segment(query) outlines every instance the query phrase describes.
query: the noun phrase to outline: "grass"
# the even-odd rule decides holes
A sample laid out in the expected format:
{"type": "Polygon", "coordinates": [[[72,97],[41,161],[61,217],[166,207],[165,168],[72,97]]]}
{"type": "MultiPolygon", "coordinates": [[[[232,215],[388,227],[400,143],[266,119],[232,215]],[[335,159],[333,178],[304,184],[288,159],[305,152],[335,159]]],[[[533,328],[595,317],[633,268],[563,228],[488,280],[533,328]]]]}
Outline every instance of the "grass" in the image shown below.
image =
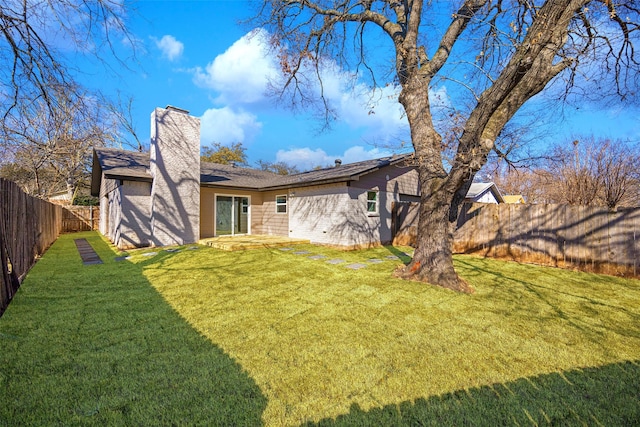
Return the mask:
{"type": "Polygon", "coordinates": [[[640,423],[640,306],[640,285],[638,281],[462,256],[456,258],[456,270],[476,287],[476,294],[464,295],[390,277],[396,263],[384,257],[399,250],[391,247],[345,253],[309,245],[295,248],[364,264],[371,257],[385,260],[356,271],[275,249],[226,252],[208,248],[145,256],[146,250],[132,252],[131,260],[115,263],[113,250],[94,233],[62,236],[31,272],[0,322],[0,423],[25,424],[167,424],[270,425],[328,424],[347,425],[409,425],[584,424],[627,425],[640,423]],[[105,261],[104,265],[82,266],[71,239],[86,236],[105,261]]]}

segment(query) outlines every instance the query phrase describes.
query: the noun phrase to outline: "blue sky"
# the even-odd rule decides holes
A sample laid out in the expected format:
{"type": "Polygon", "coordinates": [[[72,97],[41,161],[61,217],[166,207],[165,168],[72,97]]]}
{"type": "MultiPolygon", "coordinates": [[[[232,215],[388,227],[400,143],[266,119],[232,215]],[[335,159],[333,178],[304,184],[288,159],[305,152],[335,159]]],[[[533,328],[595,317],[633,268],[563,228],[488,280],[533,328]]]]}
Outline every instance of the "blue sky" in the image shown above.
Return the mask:
{"type": "MultiPolygon", "coordinates": [[[[84,71],[80,78],[89,86],[113,96],[118,92],[134,100],[134,123],[141,140],[148,142],[150,113],[156,107],[172,105],[189,110],[191,114],[202,119],[202,146],[215,141],[226,145],[238,141],[245,145],[251,166],[259,160],[284,161],[303,169],[332,164],[335,158],[341,158],[345,163],[389,155],[401,141],[407,141],[407,126],[394,93],[390,90],[379,94],[377,104],[372,107],[367,86],[360,85],[355,92],[349,91],[339,71],[328,75],[329,97],[336,107],[339,119],[330,130],[319,132],[321,123],[309,113],[299,112],[295,114],[266,95],[268,77],[278,68],[273,59],[266,54],[261,33],[249,34],[252,29],[237,23],[251,15],[250,3],[243,1],[141,1],[135,4],[136,10],[128,14],[129,29],[138,42],[136,61],[127,59],[128,51],[126,44],[117,47],[128,68],[105,57],[112,68],[106,71],[102,64],[79,65],[84,71]]],[[[636,141],[640,140],[640,117],[638,110],[619,106],[615,108],[598,110],[585,105],[578,108],[566,107],[562,119],[558,113],[544,119],[545,130],[539,142],[540,146],[581,135],[588,135],[636,141]]],[[[436,89],[446,104],[448,88],[444,85],[436,89]]]]}

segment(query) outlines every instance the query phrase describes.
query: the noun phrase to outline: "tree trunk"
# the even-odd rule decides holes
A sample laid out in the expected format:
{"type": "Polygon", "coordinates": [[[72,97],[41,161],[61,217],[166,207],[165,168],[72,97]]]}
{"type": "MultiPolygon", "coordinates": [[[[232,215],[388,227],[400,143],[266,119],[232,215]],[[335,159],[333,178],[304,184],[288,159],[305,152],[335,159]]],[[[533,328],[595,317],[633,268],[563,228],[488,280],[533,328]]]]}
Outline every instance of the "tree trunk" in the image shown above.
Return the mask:
{"type": "Polygon", "coordinates": [[[473,293],[473,289],[468,283],[458,276],[454,269],[452,256],[453,238],[457,223],[457,219],[462,198],[458,195],[461,191],[453,193],[442,188],[429,194],[424,190],[424,185],[419,210],[419,219],[417,233],[417,246],[412,260],[405,268],[398,272],[398,276],[402,278],[421,281],[457,291],[468,293],[473,293]]]}
{"type": "Polygon", "coordinates": [[[396,274],[398,277],[427,282],[431,284],[458,291],[472,293],[473,289],[462,279],[457,274],[454,269],[452,256],[453,238],[460,206],[473,175],[470,169],[464,172],[458,171],[448,174],[444,169],[442,158],[442,139],[434,127],[429,106],[428,83],[423,76],[416,76],[408,79],[402,90],[399,99],[405,109],[410,125],[412,141],[414,146],[421,189],[421,201],[419,211],[419,220],[417,232],[417,245],[412,262],[396,274]]]}

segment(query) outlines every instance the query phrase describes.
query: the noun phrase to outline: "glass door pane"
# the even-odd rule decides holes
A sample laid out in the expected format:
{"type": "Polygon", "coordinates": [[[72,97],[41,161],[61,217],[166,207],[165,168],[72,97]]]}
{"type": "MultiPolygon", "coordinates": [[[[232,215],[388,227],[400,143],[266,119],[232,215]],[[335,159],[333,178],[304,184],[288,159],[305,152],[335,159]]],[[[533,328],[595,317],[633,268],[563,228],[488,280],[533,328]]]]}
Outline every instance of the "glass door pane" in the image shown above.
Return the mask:
{"type": "Polygon", "coordinates": [[[234,234],[248,234],[248,219],[249,199],[246,197],[234,197],[234,234]]]}
{"type": "Polygon", "coordinates": [[[233,198],[228,196],[216,196],[216,235],[228,235],[232,234],[232,220],[233,202],[233,198]]]}

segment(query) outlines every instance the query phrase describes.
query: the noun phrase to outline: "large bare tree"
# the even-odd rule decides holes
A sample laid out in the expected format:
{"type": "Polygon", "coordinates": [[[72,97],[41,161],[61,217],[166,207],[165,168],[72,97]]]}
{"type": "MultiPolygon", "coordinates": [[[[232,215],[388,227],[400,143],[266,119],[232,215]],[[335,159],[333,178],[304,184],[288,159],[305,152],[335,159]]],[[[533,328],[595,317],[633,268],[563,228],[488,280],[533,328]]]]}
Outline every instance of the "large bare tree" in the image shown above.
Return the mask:
{"type": "Polygon", "coordinates": [[[118,0],[5,0],[0,3],[0,119],[5,118],[22,104],[27,104],[38,100],[52,110],[56,108],[60,97],[52,92],[63,86],[69,93],[79,87],[73,80],[73,76],[77,71],[67,58],[68,54],[82,54],[91,55],[95,60],[99,60],[106,50],[111,54],[115,53],[114,39],[119,41],[124,38],[132,39],[126,29],[124,19],[126,15],[125,2],[118,0]]]}
{"type": "Polygon", "coordinates": [[[640,191],[637,174],[640,157],[638,144],[589,137],[573,140],[572,142],[553,146],[543,165],[543,170],[541,186],[546,189],[547,199],[554,203],[563,203],[575,205],[605,206],[612,210],[621,207],[637,206],[640,201],[640,191]]]}
{"type": "MultiPolygon", "coordinates": [[[[600,89],[600,96],[613,94],[629,101],[637,93],[639,58],[633,47],[638,38],[639,2],[604,0],[472,0],[444,2],[419,0],[263,0],[255,23],[271,32],[284,74],[283,93],[292,95],[294,102],[305,102],[310,95],[306,90],[310,70],[322,77],[323,63],[330,59],[346,69],[366,76],[372,85],[398,85],[398,99],[407,116],[421,187],[421,203],[418,230],[418,243],[412,262],[400,273],[402,277],[424,281],[452,289],[471,292],[472,288],[455,273],[452,258],[453,235],[462,200],[474,176],[485,163],[504,127],[531,98],[548,87],[565,101],[582,94],[574,89],[586,88],[585,94],[600,89]],[[435,119],[430,91],[442,78],[448,86],[456,83],[467,91],[468,109],[460,108],[465,117],[455,136],[454,158],[446,168],[443,162],[443,130],[435,119]],[[387,74],[379,59],[386,51],[394,70],[387,74]]],[[[328,112],[331,107],[319,92],[328,112]]]]}
{"type": "Polygon", "coordinates": [[[50,88],[50,97],[56,100],[56,108],[51,111],[47,102],[41,99],[30,104],[20,103],[15,108],[15,113],[5,117],[5,140],[9,143],[6,152],[10,155],[0,161],[0,175],[10,179],[15,178],[26,192],[38,196],[47,197],[52,192],[66,189],[70,198],[74,195],[79,184],[88,180],[91,156],[91,148],[111,144],[118,138],[116,127],[110,110],[91,96],[83,96],[79,89],[74,88],[68,93],[66,87],[50,88]],[[72,97],[71,94],[81,94],[72,97]]]}

